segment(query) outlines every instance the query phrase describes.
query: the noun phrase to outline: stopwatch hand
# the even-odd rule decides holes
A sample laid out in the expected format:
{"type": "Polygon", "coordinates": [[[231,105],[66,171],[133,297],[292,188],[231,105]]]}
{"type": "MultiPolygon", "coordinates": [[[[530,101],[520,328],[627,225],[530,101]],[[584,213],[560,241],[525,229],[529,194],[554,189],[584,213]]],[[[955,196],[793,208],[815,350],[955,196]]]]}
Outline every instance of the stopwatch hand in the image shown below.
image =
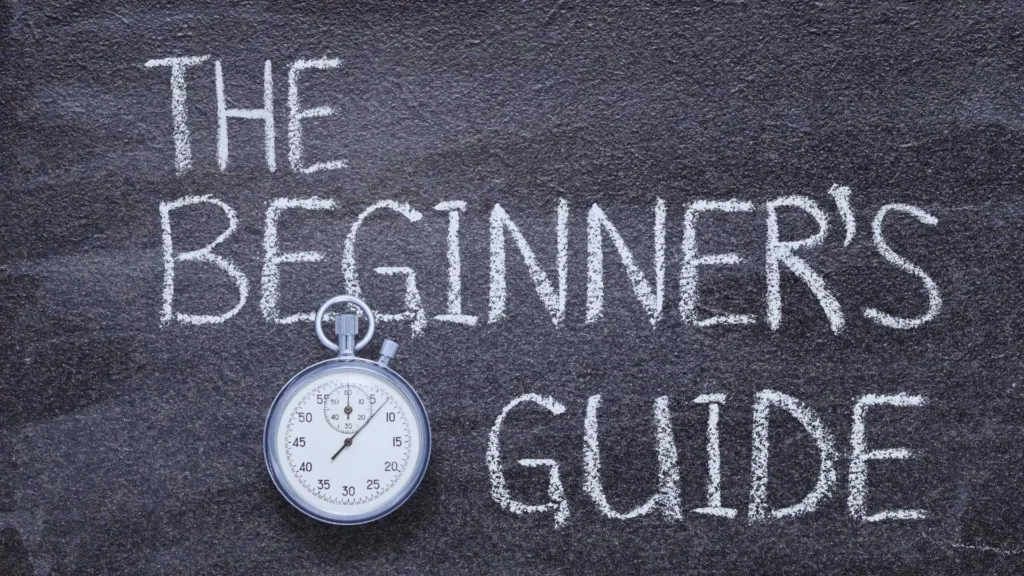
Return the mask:
{"type": "Polygon", "coordinates": [[[336,459],[339,454],[347,447],[351,445],[354,439],[372,420],[381,410],[387,402],[386,400],[370,417],[363,426],[358,429],[352,436],[346,439],[341,447],[331,458],[332,461],[336,459]]]}
{"type": "Polygon", "coordinates": [[[336,459],[339,454],[347,447],[351,445],[352,440],[351,438],[347,438],[344,442],[342,446],[331,458],[332,461],[336,459]]]}

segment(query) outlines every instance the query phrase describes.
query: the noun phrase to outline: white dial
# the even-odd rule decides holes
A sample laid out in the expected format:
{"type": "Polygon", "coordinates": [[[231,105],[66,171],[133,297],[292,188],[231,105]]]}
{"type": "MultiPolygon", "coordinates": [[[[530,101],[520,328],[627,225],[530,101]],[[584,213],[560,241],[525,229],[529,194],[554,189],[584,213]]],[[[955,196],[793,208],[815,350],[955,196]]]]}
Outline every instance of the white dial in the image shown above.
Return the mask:
{"type": "Polygon", "coordinates": [[[360,518],[388,511],[407,497],[410,483],[419,482],[426,464],[423,452],[429,449],[424,433],[427,428],[422,406],[380,371],[356,369],[341,363],[337,368],[320,371],[297,382],[297,388],[272,410],[269,429],[279,476],[278,486],[293,499],[301,500],[300,507],[342,522],[347,518],[360,518]]]}

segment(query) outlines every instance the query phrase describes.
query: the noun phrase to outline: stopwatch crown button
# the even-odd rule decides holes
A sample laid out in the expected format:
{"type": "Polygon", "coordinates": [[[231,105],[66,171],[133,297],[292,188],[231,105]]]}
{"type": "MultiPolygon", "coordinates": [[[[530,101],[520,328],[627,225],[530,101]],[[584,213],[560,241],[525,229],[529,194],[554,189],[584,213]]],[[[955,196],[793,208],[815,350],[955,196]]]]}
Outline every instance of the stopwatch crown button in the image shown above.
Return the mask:
{"type": "Polygon", "coordinates": [[[354,355],[355,347],[355,336],[358,331],[358,318],[356,314],[352,313],[344,313],[336,316],[336,332],[339,338],[338,347],[339,356],[350,357],[354,355]]]}
{"type": "Polygon", "coordinates": [[[381,345],[380,356],[378,363],[382,366],[387,366],[394,358],[398,350],[399,346],[397,343],[389,339],[385,339],[381,345]]]}
{"type": "Polygon", "coordinates": [[[336,332],[339,337],[346,336],[353,336],[357,334],[358,330],[358,315],[351,313],[350,313],[336,315],[336,332]]]}

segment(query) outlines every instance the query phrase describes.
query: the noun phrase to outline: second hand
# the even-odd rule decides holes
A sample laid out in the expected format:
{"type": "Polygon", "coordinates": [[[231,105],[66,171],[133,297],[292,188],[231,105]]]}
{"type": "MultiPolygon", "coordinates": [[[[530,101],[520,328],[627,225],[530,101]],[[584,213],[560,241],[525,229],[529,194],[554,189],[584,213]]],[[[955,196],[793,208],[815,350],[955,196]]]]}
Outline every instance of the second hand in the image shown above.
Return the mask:
{"type": "Polygon", "coordinates": [[[358,429],[353,435],[345,440],[342,446],[331,458],[332,461],[336,459],[339,454],[346,448],[351,445],[354,439],[372,420],[383,408],[384,406],[390,399],[389,397],[370,417],[363,426],[358,429]]]}

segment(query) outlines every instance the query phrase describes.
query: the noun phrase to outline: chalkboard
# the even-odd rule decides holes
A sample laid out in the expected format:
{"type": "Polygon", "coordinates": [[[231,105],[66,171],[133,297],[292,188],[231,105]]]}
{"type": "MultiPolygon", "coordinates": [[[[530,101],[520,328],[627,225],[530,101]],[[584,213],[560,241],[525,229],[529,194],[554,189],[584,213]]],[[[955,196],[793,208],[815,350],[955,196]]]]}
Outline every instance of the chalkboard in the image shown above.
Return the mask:
{"type": "Polygon", "coordinates": [[[0,80],[0,573],[88,574],[1020,573],[1024,557],[1024,387],[1021,367],[1024,120],[1022,8],[1014,2],[929,3],[264,2],[214,6],[186,3],[4,3],[0,80]],[[402,344],[393,366],[420,392],[432,421],[433,453],[426,477],[412,500],[384,520],[357,527],[328,526],[299,514],[273,487],[261,451],[264,420],[272,399],[292,374],[331,355],[315,338],[311,313],[329,297],[358,292],[382,317],[371,351],[387,336],[402,344]]]}

